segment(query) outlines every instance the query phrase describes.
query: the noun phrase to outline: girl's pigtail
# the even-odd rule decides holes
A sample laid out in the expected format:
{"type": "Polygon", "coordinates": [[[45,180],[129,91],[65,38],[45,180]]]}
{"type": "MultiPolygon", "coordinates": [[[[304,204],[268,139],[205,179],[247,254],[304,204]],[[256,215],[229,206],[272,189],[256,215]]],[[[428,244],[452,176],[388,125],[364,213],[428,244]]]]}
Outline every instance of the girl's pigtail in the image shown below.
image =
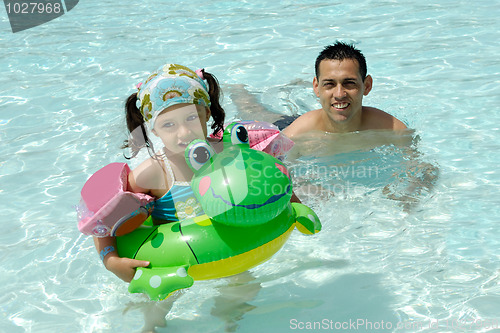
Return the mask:
{"type": "Polygon", "coordinates": [[[210,108],[212,119],[213,117],[214,122],[211,127],[214,135],[216,135],[223,130],[224,121],[225,117],[225,112],[221,105],[220,105],[222,97],[222,92],[219,85],[217,78],[213,75],[209,73],[202,69],[203,77],[207,82],[209,89],[208,93],[210,98],[211,104],[210,108]]]}
{"type": "Polygon", "coordinates": [[[137,93],[133,93],[132,95],[127,98],[125,105],[125,113],[127,128],[130,134],[128,140],[124,140],[124,142],[121,148],[130,148],[132,154],[130,157],[124,156],[128,159],[134,158],[139,152],[141,148],[145,147],[152,148],[152,146],[147,135],[146,129],[144,125],[144,120],[142,115],[136,105],[137,99],[137,93]]]}

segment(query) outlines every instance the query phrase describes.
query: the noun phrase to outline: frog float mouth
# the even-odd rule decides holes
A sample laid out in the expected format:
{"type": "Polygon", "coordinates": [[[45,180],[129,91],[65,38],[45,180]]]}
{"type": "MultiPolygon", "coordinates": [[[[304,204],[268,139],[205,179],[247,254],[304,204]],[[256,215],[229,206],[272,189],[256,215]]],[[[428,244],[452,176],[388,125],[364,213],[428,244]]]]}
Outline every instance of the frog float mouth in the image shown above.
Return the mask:
{"type": "Polygon", "coordinates": [[[273,195],[267,199],[264,203],[260,204],[237,204],[225,199],[220,195],[217,195],[212,187],[209,188],[211,192],[214,199],[218,199],[220,200],[229,206],[234,207],[240,207],[250,209],[257,209],[263,207],[267,205],[275,202],[287,195],[291,192],[291,185],[288,185],[286,191],[283,193],[273,195]]]}
{"type": "MultiPolygon", "coordinates": [[[[249,204],[245,204],[241,202],[236,203],[234,199],[230,200],[226,198],[222,195],[217,193],[216,189],[212,186],[212,180],[210,176],[205,176],[199,180],[198,187],[198,192],[202,198],[205,196],[207,192],[211,192],[211,198],[214,199],[219,200],[230,207],[239,207],[249,209],[258,209],[267,205],[278,201],[283,197],[291,194],[292,189],[289,172],[282,164],[275,163],[276,170],[276,174],[284,174],[287,178],[286,183],[282,184],[282,188],[286,187],[285,191],[277,191],[278,193],[263,198],[259,195],[259,199],[265,199],[264,203],[255,203],[255,199],[249,204]]],[[[223,183],[226,184],[222,188],[228,195],[229,199],[235,196],[230,194],[241,189],[234,189],[229,185],[230,181],[227,177],[224,177],[223,183]]],[[[254,188],[266,187],[261,181],[259,184],[252,183],[253,187],[254,188]]],[[[241,174],[242,178],[247,174],[241,174]]],[[[209,200],[211,199],[205,198],[203,200],[209,200]]],[[[218,189],[222,189],[220,185],[218,189]]],[[[249,196],[252,196],[251,192],[249,196]]],[[[228,174],[224,172],[223,174],[228,174]]]]}

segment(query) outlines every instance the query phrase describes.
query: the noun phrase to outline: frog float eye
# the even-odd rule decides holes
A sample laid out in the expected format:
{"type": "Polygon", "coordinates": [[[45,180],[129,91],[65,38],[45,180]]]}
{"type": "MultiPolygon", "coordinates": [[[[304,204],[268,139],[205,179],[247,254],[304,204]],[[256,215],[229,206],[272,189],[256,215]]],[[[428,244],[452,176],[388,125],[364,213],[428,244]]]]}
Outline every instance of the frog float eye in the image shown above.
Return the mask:
{"type": "Polygon", "coordinates": [[[199,170],[215,155],[215,151],[213,149],[206,141],[202,140],[194,140],[187,148],[185,154],[186,162],[191,168],[195,172],[199,170]]]}
{"type": "Polygon", "coordinates": [[[242,124],[237,122],[233,122],[226,127],[224,131],[223,138],[224,147],[228,147],[235,146],[241,147],[245,146],[249,147],[249,135],[247,129],[242,124]]]}
{"type": "Polygon", "coordinates": [[[233,145],[242,144],[248,144],[249,142],[249,138],[248,133],[246,129],[243,125],[237,125],[232,127],[231,132],[231,142],[233,145]]]}

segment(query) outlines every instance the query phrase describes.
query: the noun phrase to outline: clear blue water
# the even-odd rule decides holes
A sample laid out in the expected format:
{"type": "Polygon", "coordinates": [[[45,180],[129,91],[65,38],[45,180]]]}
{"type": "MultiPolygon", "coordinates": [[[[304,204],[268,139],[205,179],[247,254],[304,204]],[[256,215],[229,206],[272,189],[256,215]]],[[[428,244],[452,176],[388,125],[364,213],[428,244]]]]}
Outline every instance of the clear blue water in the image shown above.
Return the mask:
{"type": "MultiPolygon", "coordinates": [[[[376,106],[406,121],[420,138],[418,158],[409,158],[404,150],[391,146],[331,152],[367,138],[362,133],[331,137],[342,145],[327,145],[314,154],[299,154],[290,160],[305,202],[318,211],[325,229],[313,238],[296,233],[272,260],[252,270],[244,283],[226,279],[199,282],[176,299],[166,317],[168,325],[157,332],[257,332],[290,332],[321,324],[322,330],[355,331],[341,324],[356,322],[358,332],[500,332],[500,231],[500,175],[498,171],[500,146],[500,65],[499,2],[440,0],[430,4],[407,1],[352,1],[347,3],[315,0],[291,1],[156,1],[126,2],[85,0],[63,17],[35,28],[12,34],[5,11],[0,9],[0,148],[0,219],[3,229],[0,235],[0,331],[5,332],[138,332],[166,312],[170,304],[152,305],[141,296],[128,294],[126,285],[101,266],[90,239],[78,233],[73,206],[78,203],[81,186],[92,173],[107,163],[124,160],[119,146],[126,137],[122,107],[125,98],[144,75],[166,61],[208,69],[217,75],[226,93],[224,103],[230,118],[238,115],[230,93],[232,85],[243,84],[267,109],[280,114],[302,113],[319,106],[311,88],[314,60],[322,47],[338,39],[354,42],[364,52],[375,83],[364,104],[376,106]],[[429,164],[439,168],[439,176],[430,190],[410,195],[416,202],[407,207],[393,197],[403,197],[410,186],[412,166],[429,164]],[[320,184],[336,193],[313,194],[320,184]],[[359,175],[371,167],[374,173],[359,175]]],[[[303,146],[324,144],[325,139],[309,138],[303,146]]]]}

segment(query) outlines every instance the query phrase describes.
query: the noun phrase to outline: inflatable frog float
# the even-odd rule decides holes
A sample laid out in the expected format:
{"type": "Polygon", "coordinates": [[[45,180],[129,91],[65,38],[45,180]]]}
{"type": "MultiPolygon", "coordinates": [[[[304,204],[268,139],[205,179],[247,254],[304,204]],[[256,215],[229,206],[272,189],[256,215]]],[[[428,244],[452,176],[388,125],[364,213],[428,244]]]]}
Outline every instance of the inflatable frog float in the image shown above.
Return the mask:
{"type": "Polygon", "coordinates": [[[133,293],[145,293],[153,300],[161,300],[167,298],[174,291],[192,286],[194,280],[200,280],[224,277],[240,273],[266,261],[282,247],[295,227],[304,234],[315,234],[321,230],[321,224],[316,214],[309,208],[302,204],[289,202],[292,195],[292,184],[287,169],[283,163],[271,155],[249,148],[247,131],[241,124],[233,123],[226,128],[223,137],[224,150],[220,153],[216,154],[208,143],[202,140],[195,140],[187,147],[185,155],[188,164],[194,172],[191,186],[206,215],[196,217],[157,226],[144,225],[130,233],[117,238],[118,251],[120,256],[150,261],[150,266],[145,268],[139,267],[129,286],[129,291],[133,293]]]}

